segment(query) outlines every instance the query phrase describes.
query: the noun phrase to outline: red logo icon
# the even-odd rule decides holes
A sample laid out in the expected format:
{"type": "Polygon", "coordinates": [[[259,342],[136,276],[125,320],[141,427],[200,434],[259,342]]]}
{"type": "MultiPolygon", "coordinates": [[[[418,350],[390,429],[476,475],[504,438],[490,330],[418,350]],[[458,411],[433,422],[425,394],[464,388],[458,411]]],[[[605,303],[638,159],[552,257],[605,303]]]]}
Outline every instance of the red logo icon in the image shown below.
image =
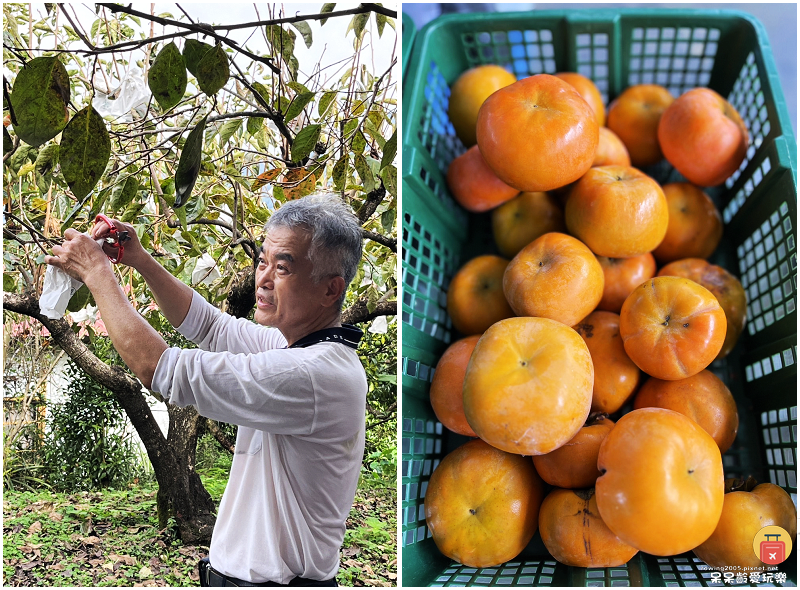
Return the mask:
{"type": "Polygon", "coordinates": [[[778,539],[782,536],[779,534],[764,534],[767,540],[760,543],[760,560],[766,564],[777,564],[782,563],[785,559],[785,543],[778,539]],[[771,540],[774,536],[775,540],[771,540]]]}

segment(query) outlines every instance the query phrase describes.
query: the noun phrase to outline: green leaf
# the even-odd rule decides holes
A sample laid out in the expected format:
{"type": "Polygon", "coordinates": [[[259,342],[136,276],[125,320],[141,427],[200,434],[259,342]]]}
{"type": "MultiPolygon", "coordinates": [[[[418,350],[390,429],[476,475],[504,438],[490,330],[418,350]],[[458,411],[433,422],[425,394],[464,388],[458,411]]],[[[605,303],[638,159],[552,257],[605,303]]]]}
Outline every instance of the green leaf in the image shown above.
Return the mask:
{"type": "Polygon", "coordinates": [[[369,20],[369,13],[364,13],[362,14],[358,14],[354,16],[351,24],[354,31],[357,39],[361,39],[363,35],[366,26],[369,20]]]}
{"type": "Polygon", "coordinates": [[[186,218],[187,222],[190,222],[200,218],[206,209],[205,201],[202,195],[198,195],[195,199],[191,200],[186,206],[177,211],[186,211],[186,218]]]}
{"type": "Polygon", "coordinates": [[[3,130],[3,155],[7,154],[13,147],[13,140],[4,125],[3,130]]]}
{"type": "Polygon", "coordinates": [[[170,42],[158,54],[148,73],[148,85],[154,97],[163,111],[168,111],[180,102],[186,90],[188,81],[184,59],[174,42],[170,42]]]}
{"type": "Polygon", "coordinates": [[[375,189],[375,178],[366,160],[362,154],[356,154],[354,161],[355,168],[361,180],[364,191],[368,193],[371,192],[375,189]]]}
{"type": "Polygon", "coordinates": [[[207,118],[207,114],[189,134],[183,148],[175,176],[175,198],[174,209],[179,208],[188,201],[200,171],[203,146],[203,135],[207,118]]]}
{"type": "Polygon", "coordinates": [[[242,119],[233,119],[225,122],[221,127],[219,133],[219,143],[221,148],[223,148],[230,138],[238,131],[242,124],[242,119]]]}
{"type": "Polygon", "coordinates": [[[83,213],[85,211],[84,207],[91,197],[91,193],[89,193],[71,210],[66,219],[62,222],[61,226],[60,231],[62,235],[68,228],[72,227],[72,225],[79,213],[83,213]]]}
{"type": "Polygon", "coordinates": [[[304,40],[306,47],[311,48],[313,40],[312,35],[312,31],[310,25],[305,21],[300,21],[292,24],[292,26],[300,32],[304,40]]]}
{"type": "Polygon", "coordinates": [[[130,202],[134,199],[139,188],[139,180],[133,175],[129,175],[122,181],[118,183],[113,187],[109,203],[109,207],[112,212],[116,212],[127,207],[130,202]]]}
{"type": "Polygon", "coordinates": [[[289,29],[284,29],[279,25],[267,25],[266,30],[267,38],[273,49],[279,53],[287,64],[289,64],[290,59],[294,54],[294,47],[296,36],[294,32],[289,29]]]}
{"type": "Polygon", "coordinates": [[[381,225],[385,232],[390,233],[395,230],[396,213],[396,209],[395,208],[389,209],[383,212],[381,216],[381,225]]]}
{"type": "Polygon", "coordinates": [[[382,169],[389,165],[393,162],[397,152],[397,135],[396,128],[389,140],[385,144],[383,150],[383,155],[381,160],[380,169],[382,169]]]}
{"type": "Polygon", "coordinates": [[[144,202],[139,202],[135,201],[130,203],[123,213],[120,219],[122,222],[129,223],[133,222],[136,218],[141,210],[144,208],[145,204],[144,202]]]}
{"type": "Polygon", "coordinates": [[[359,130],[355,135],[353,139],[351,147],[353,152],[357,154],[363,154],[364,150],[366,146],[366,139],[363,133],[359,130]]]}
{"type": "Polygon", "coordinates": [[[291,81],[286,84],[289,88],[295,91],[296,94],[300,94],[312,92],[307,87],[300,83],[295,81],[291,81]]]}
{"type": "Polygon", "coordinates": [[[262,84],[258,82],[254,82],[251,86],[260,96],[264,100],[260,100],[254,93],[253,95],[254,99],[262,108],[266,108],[269,104],[267,101],[270,95],[266,87],[262,84]]]}
{"type": "Polygon", "coordinates": [[[206,52],[198,64],[196,76],[200,88],[206,95],[211,96],[224,87],[230,76],[229,62],[227,54],[219,43],[210,51],[206,52]]]}
{"type": "Polygon", "coordinates": [[[318,102],[318,113],[321,118],[327,111],[330,105],[336,97],[337,93],[336,91],[326,91],[320,98],[318,102]]]}
{"type": "Polygon", "coordinates": [[[177,207],[173,209],[179,219],[182,229],[187,229],[187,216],[186,207],[177,207]]]}
{"type": "Polygon", "coordinates": [[[97,184],[105,170],[111,153],[111,144],[104,120],[90,105],[73,116],[63,132],[59,153],[60,168],[65,180],[77,199],[82,199],[88,195],[97,184]]]}
{"type": "Polygon", "coordinates": [[[334,166],[332,174],[335,189],[339,191],[343,190],[346,185],[348,173],[348,157],[346,153],[334,166]]]}
{"type": "Polygon", "coordinates": [[[392,196],[397,197],[397,170],[395,166],[389,165],[381,170],[380,175],[386,189],[392,196]]]}
{"type": "Polygon", "coordinates": [[[51,186],[53,171],[58,160],[58,155],[60,147],[57,143],[53,143],[46,146],[40,150],[35,163],[35,167],[37,187],[42,195],[46,194],[51,186]]]}
{"type": "Polygon", "coordinates": [[[192,39],[187,39],[184,46],[183,55],[186,68],[193,76],[198,77],[198,67],[205,54],[214,48],[212,45],[192,39]]]}
{"type": "Polygon", "coordinates": [[[72,312],[77,312],[84,308],[89,301],[91,293],[84,283],[74,294],[73,294],[67,305],[67,311],[72,312]]]}
{"type": "Polygon", "coordinates": [[[31,60],[19,72],[14,82],[10,98],[16,121],[14,130],[21,140],[35,148],[51,139],[64,129],[69,119],[67,107],[70,97],[70,85],[69,76],[63,64],[55,57],[39,57],[31,60]]]}
{"type": "Polygon", "coordinates": [[[381,37],[385,26],[388,20],[388,17],[384,15],[379,13],[375,13],[375,19],[379,36],[379,38],[381,37]]]}
{"type": "MultiPolygon", "coordinates": [[[[329,13],[333,11],[337,3],[324,3],[320,12],[321,14],[325,14],[329,13]]],[[[321,26],[324,26],[328,19],[326,18],[320,20],[321,26]]]]}
{"type": "Polygon", "coordinates": [[[345,123],[344,128],[344,132],[345,140],[348,138],[352,139],[352,135],[355,130],[358,126],[358,120],[355,118],[351,118],[345,123]]]}
{"type": "Polygon", "coordinates": [[[289,105],[285,113],[284,118],[287,123],[298,116],[306,105],[313,100],[315,93],[311,92],[296,95],[289,105]]]}
{"type": "Polygon", "coordinates": [[[370,286],[368,290],[367,297],[367,308],[369,313],[373,313],[377,307],[379,296],[374,286],[370,286]]]}
{"type": "Polygon", "coordinates": [[[247,130],[251,135],[255,135],[263,126],[263,118],[259,117],[249,117],[247,121],[247,130]]]}
{"type": "Polygon", "coordinates": [[[3,272],[3,280],[4,292],[14,292],[16,288],[16,280],[13,274],[3,272]]]}
{"type": "Polygon", "coordinates": [[[106,187],[100,191],[93,200],[89,213],[88,218],[93,219],[100,213],[104,211],[105,204],[107,200],[111,193],[111,187],[106,187]]]}
{"type": "Polygon", "coordinates": [[[8,166],[13,172],[17,173],[25,163],[26,159],[35,162],[38,153],[37,149],[31,146],[22,144],[18,148],[13,154],[8,162],[8,166]]]}
{"type": "Polygon", "coordinates": [[[309,155],[313,151],[320,136],[321,128],[321,124],[313,124],[304,128],[296,135],[292,144],[291,152],[292,160],[298,162],[309,155]]]}

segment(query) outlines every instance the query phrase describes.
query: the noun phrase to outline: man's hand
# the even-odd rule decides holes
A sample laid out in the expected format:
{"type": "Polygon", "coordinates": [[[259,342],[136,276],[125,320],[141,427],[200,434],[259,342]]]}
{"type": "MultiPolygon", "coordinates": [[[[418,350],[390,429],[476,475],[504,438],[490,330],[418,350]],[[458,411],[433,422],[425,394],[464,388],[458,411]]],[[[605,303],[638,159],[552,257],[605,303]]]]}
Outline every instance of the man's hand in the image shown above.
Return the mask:
{"type": "MultiPolygon", "coordinates": [[[[124,242],[124,253],[120,263],[138,269],[137,265],[141,262],[142,256],[145,252],[132,225],[113,219],[112,221],[117,228],[119,232],[127,232],[128,240],[124,242]]],[[[90,232],[93,239],[103,239],[111,237],[110,229],[107,223],[103,221],[96,222],[90,232]]],[[[103,244],[103,250],[108,256],[115,258],[118,254],[118,250],[114,244],[103,244]]]]}
{"type": "Polygon", "coordinates": [[[74,278],[86,283],[88,277],[110,271],[110,261],[99,245],[91,238],[71,228],[65,231],[63,244],[52,247],[53,256],[45,256],[45,263],[61,269],[74,278]]]}

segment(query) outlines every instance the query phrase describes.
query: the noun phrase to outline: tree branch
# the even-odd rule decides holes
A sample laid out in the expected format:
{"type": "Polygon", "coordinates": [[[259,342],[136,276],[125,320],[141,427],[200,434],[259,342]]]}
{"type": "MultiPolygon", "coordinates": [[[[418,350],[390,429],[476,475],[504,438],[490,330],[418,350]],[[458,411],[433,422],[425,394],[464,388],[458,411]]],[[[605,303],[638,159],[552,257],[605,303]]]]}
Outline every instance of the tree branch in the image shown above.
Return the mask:
{"type": "Polygon", "coordinates": [[[29,316],[44,325],[57,345],[88,375],[98,383],[114,393],[145,444],[154,467],[172,454],[142,392],[142,384],[121,367],[109,365],[100,360],[78,337],[68,322],[64,319],[51,320],[41,314],[38,300],[31,291],[20,293],[3,293],[3,309],[29,316]]]}
{"type": "Polygon", "coordinates": [[[397,301],[388,299],[395,294],[393,290],[382,297],[378,302],[374,310],[371,313],[368,308],[368,299],[364,296],[342,312],[341,319],[342,323],[347,323],[354,324],[369,321],[380,316],[387,316],[396,315],[397,311],[397,301]]]}
{"type": "Polygon", "coordinates": [[[369,239],[384,246],[388,248],[393,252],[397,253],[397,240],[388,237],[375,232],[370,231],[362,228],[362,235],[365,239],[369,239]]]}
{"type": "Polygon", "coordinates": [[[136,10],[129,7],[116,4],[99,4],[114,13],[124,13],[161,24],[167,26],[172,26],[189,30],[195,33],[209,36],[222,43],[258,62],[267,65],[274,73],[280,73],[280,68],[274,64],[271,59],[256,55],[241,47],[236,42],[216,33],[213,27],[201,23],[197,24],[188,23],[160,17],[136,10]]]}
{"type": "Polygon", "coordinates": [[[361,225],[365,224],[386,196],[386,190],[381,180],[380,186],[368,193],[364,203],[356,214],[361,225]]]}
{"type": "Polygon", "coordinates": [[[206,418],[206,427],[208,430],[220,444],[223,448],[231,454],[235,454],[235,442],[230,439],[220,428],[218,424],[213,420],[206,418]]]}

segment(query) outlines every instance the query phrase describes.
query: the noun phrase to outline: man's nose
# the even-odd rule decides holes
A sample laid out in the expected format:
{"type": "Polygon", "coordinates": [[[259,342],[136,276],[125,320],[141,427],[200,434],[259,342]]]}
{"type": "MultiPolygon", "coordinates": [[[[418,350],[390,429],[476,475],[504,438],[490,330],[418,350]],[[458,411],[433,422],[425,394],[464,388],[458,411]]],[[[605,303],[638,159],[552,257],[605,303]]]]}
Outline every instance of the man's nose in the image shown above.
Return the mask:
{"type": "Polygon", "coordinates": [[[273,285],[274,279],[274,271],[271,266],[267,266],[262,270],[256,270],[256,286],[271,289],[273,285]]]}

